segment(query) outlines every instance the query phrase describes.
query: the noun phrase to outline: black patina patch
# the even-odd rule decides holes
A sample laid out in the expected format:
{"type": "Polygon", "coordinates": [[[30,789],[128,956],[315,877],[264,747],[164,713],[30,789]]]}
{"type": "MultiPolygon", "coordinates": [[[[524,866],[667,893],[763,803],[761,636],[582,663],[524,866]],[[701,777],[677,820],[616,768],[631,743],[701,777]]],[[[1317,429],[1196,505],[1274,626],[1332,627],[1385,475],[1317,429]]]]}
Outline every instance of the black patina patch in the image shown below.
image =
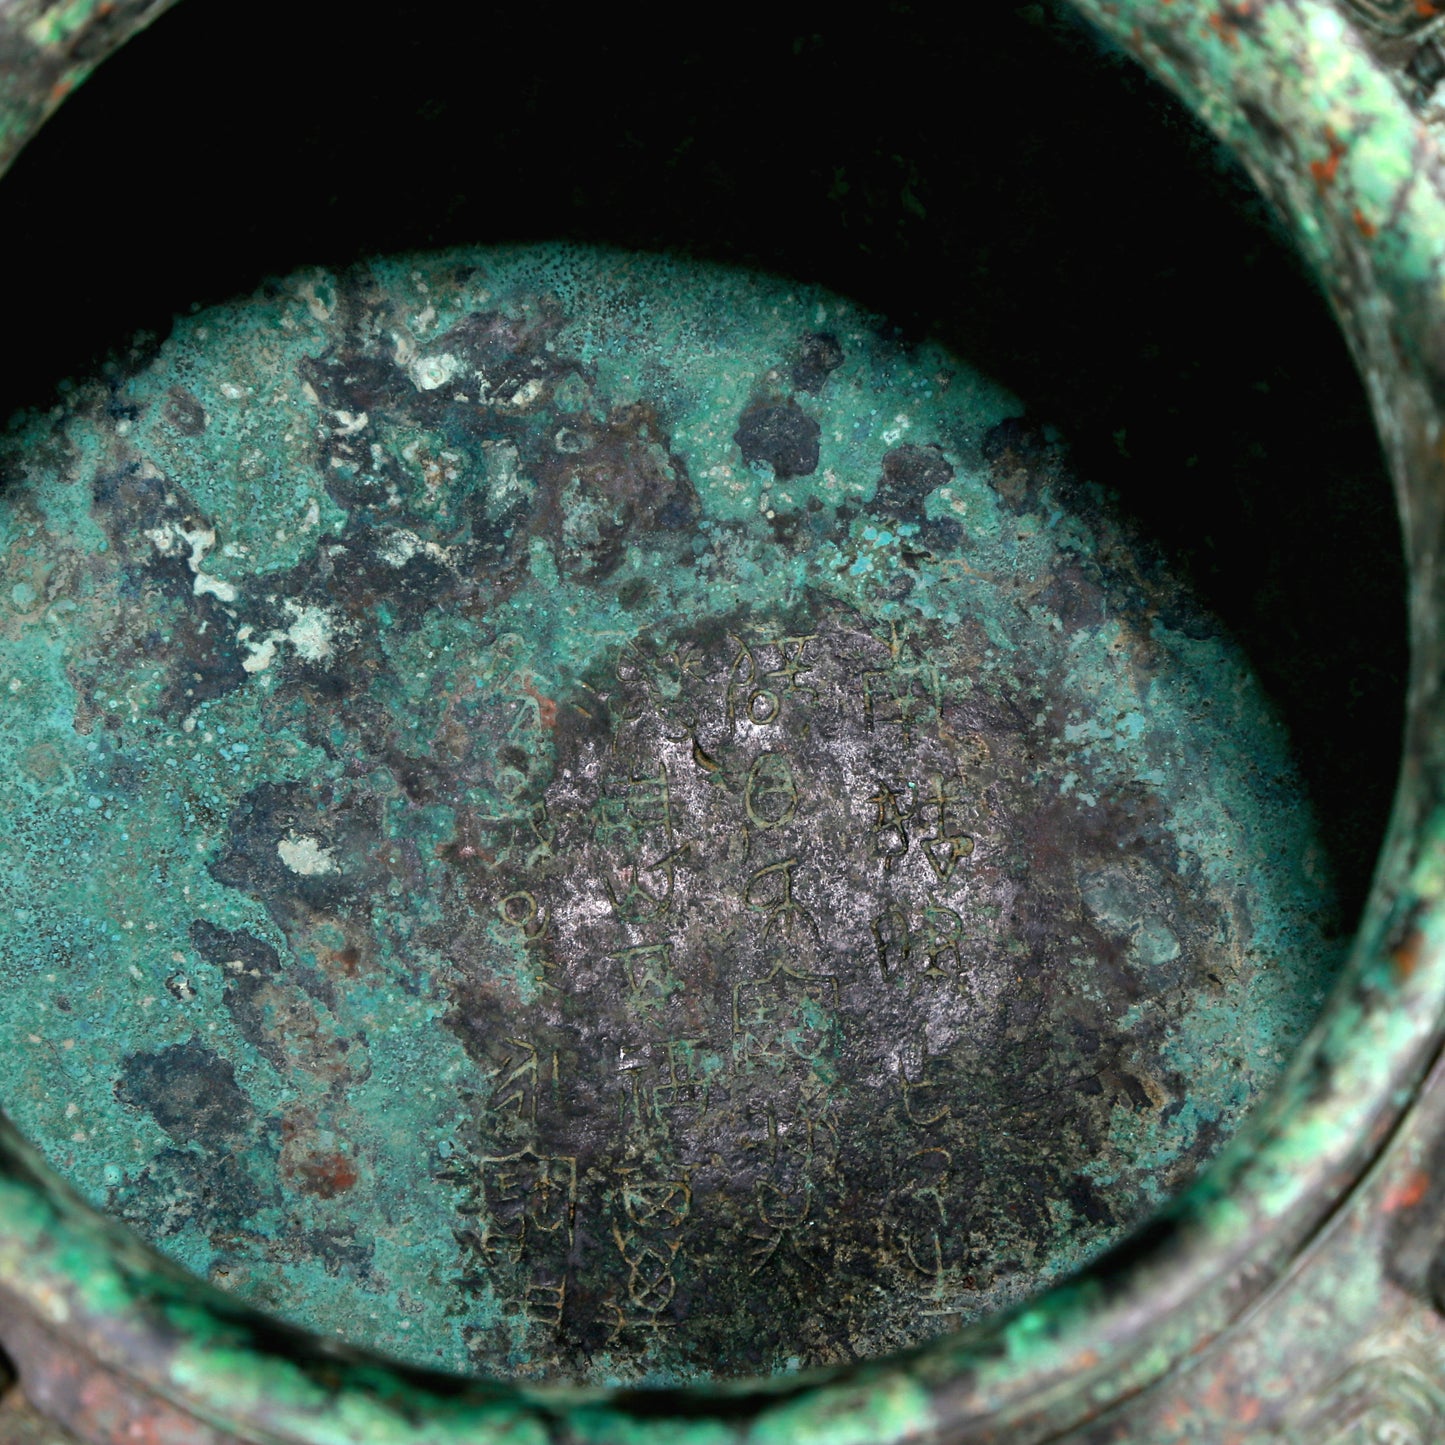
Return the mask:
{"type": "Polygon", "coordinates": [[[166,409],[167,420],[182,434],[191,437],[199,436],[208,424],[204,408],[191,392],[178,384],[170,387],[166,409]]]}
{"type": "Polygon", "coordinates": [[[148,1234],[164,1238],[198,1225],[218,1243],[228,1238],[251,1241],[251,1222],[257,1212],[278,1207],[282,1194],[273,1177],[267,1180],[265,1165],[275,1161],[253,1155],[248,1160],[231,1151],[206,1156],[187,1148],[168,1147],[159,1151],[143,1171],[110,1191],[108,1211],[148,1234]],[[260,1170],[247,1166],[260,1163],[260,1170]]]}
{"type": "Polygon", "coordinates": [[[791,378],[796,389],[815,395],[820,392],[830,375],[842,365],[845,358],[844,348],[833,333],[806,333],[800,341],[798,357],[792,368],[791,378]]]}
{"type": "Polygon", "coordinates": [[[792,400],[782,402],[762,401],[753,404],[741,415],[734,437],[746,464],[766,463],[779,481],[811,475],[818,467],[820,456],[820,424],[792,400]]]}
{"type": "Polygon", "coordinates": [[[955,470],[940,448],[934,445],[907,444],[890,450],[883,458],[881,477],[874,498],[873,507],[905,521],[922,522],[926,520],[923,508],[928,495],[954,480],[955,470]]]}
{"type": "Polygon", "coordinates": [[[145,1110],[179,1143],[195,1141],[211,1148],[233,1147],[255,1120],[251,1103],[236,1081],[233,1065],[209,1047],[193,1042],[171,1046],[157,1053],[135,1053],[128,1058],[116,1089],[116,1098],[129,1107],[145,1110]]]}
{"type": "Polygon", "coordinates": [[[377,801],[362,792],[338,796],[328,790],[314,791],[297,784],[264,784],[253,790],[233,819],[226,845],[209,869],[218,881],[265,898],[279,914],[278,922],[286,922],[298,907],[331,910],[348,902],[364,900],[378,871],[373,855],[378,834],[377,801]]]}

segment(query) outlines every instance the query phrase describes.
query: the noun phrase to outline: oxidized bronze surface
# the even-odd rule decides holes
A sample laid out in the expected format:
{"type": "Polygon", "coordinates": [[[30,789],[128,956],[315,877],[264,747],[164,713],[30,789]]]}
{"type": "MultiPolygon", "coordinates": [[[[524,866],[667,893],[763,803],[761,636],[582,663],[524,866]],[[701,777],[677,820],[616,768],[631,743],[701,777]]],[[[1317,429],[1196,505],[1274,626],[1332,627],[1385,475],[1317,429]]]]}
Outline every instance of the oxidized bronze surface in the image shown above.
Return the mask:
{"type": "Polygon", "coordinates": [[[420,257],[338,276],[310,273],[179,324],[165,343],[12,430],[1,683],[23,705],[0,746],[16,784],[1,858],[16,887],[3,956],[21,1045],[5,1056],[3,1094],[16,1120],[96,1202],[223,1287],[316,1328],[426,1362],[532,1378],[687,1380],[858,1359],[925,1338],[1023,1295],[1119,1236],[1210,1158],[1300,1039],[1336,968],[1326,862],[1271,712],[1236,647],[1008,395],[938,347],[900,347],[882,322],[831,296],[742,273],[574,249],[420,257]]]}
{"type": "MultiPolygon", "coordinates": [[[[16,1043],[0,1060],[0,1099],[51,1167],[112,1219],[227,1293],[191,1281],[67,1192],[8,1127],[0,1176],[0,1335],[45,1411],[96,1441],[1431,1440],[1445,1422],[1439,1295],[1438,1083],[1422,1084],[1438,1043],[1444,890],[1435,800],[1440,236],[1432,4],[1081,5],[1187,97],[1267,184],[1327,284],[1382,421],[1401,492],[1417,653],[1406,776],[1391,841],[1353,955],[1345,961],[1335,884],[1375,814],[1351,798],[1331,706],[1360,715],[1368,673],[1351,613],[1375,584],[1337,563],[1379,564],[1365,503],[1347,539],[1324,524],[1235,549],[1178,531],[1141,484],[1139,452],[1243,494],[1267,443],[1240,444],[1237,476],[1205,440],[1162,443],[1185,389],[1113,428],[1054,379],[1072,435],[1017,398],[957,343],[1050,375],[1046,335],[1003,345],[988,295],[998,252],[983,241],[944,313],[953,347],[921,340],[829,290],[698,263],[568,244],[430,251],[276,275],[248,299],[192,310],[16,418],[0,515],[1,1009],[16,1043]],[[411,1363],[523,1381],[726,1388],[566,1395],[423,1377],[288,1333],[244,1304],[411,1363]],[[1272,598],[1299,595],[1273,558],[1318,545],[1341,580],[1333,671],[1319,617],[1266,621],[1272,598]],[[1131,475],[1140,516],[1166,518],[1162,545],[1095,478],[1131,475]]],[[[927,229],[956,149],[908,146],[836,167],[825,191],[865,256],[939,261],[988,209],[927,229]]],[[[44,56],[47,76],[82,74],[95,19],[84,6],[23,16],[12,45],[44,56]]],[[[1051,7],[1023,6],[1018,24],[1080,45],[1051,7]]],[[[18,87],[12,149],[47,102],[18,87]]]]}

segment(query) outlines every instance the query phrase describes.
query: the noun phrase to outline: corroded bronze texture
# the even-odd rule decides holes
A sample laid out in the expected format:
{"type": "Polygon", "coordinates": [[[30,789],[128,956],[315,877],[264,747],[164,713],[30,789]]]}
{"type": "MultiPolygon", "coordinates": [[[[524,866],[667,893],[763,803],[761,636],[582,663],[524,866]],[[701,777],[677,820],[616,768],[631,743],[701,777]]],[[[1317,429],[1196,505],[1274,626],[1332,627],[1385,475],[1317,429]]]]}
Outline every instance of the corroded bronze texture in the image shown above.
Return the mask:
{"type": "Polygon", "coordinates": [[[9,600],[0,676],[23,706],[0,750],[21,788],[0,857],[19,886],[3,957],[21,1041],[0,1070],[11,1116],[94,1201],[215,1282],[306,1325],[429,1363],[539,1380],[703,1380],[871,1357],[985,1314],[1100,1251],[1211,1158],[1299,1041],[1338,967],[1324,855],[1271,711],[1236,647],[1008,395],[937,346],[900,347],[880,321],[831,296],[740,273],[575,248],[455,254],[298,278],[180,324],[157,354],[71,389],[58,410],[19,420],[6,443],[9,600]]]}
{"type": "Polygon", "coordinates": [[[1233,643],[1043,426],[951,353],[912,343],[827,292],[585,248],[471,250],[295,275],[147,341],[10,432],[4,643],[10,878],[7,1110],[0,1181],[0,1333],[34,1402],[92,1442],[749,1441],[1431,1439],[1441,1427],[1438,1039],[1445,991],[1439,685],[1441,199],[1435,141],[1389,47],[1428,41],[1431,6],[1185,3],[1080,5],[1181,93],[1253,169],[1326,285],[1367,380],[1402,503],[1416,651],[1404,788],[1365,921],[1347,962],[1327,940],[1329,880],[1277,726],[1233,643]],[[424,1363],[486,1370],[492,1382],[419,1374],[288,1330],[276,1314],[424,1363]],[[672,1387],[540,1392],[533,1378],[672,1387]]]}

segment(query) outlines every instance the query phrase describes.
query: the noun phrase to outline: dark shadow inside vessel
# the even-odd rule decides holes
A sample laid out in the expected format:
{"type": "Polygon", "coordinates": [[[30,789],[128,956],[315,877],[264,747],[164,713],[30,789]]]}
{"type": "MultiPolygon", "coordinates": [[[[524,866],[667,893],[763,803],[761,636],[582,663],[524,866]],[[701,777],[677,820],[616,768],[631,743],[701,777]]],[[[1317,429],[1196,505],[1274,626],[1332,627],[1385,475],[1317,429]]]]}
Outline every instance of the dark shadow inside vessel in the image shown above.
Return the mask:
{"type": "Polygon", "coordinates": [[[44,402],[56,382],[140,328],[163,337],[175,312],[242,292],[293,267],[428,246],[566,236],[627,247],[670,248],[816,281],[883,313],[907,336],[935,335],[1004,383],[1068,440],[1079,476],[1108,486],[1240,640],[1287,718],[1336,869],[1342,930],[1354,925],[1395,786],[1405,668],[1404,583],[1393,504],[1364,397],[1329,311],[1249,182],[1183,110],[1123,57],[1108,53],[1059,4],[1000,5],[944,23],[903,5],[852,20],[797,4],[708,24],[673,6],[586,12],[546,31],[517,9],[492,11],[484,47],[449,40],[470,30],[466,7],[381,7],[364,25],[337,26],[330,10],[263,1],[245,8],[182,4],[69,101],[7,179],[7,234],[15,287],[1,383],[8,406],[44,402]]]}

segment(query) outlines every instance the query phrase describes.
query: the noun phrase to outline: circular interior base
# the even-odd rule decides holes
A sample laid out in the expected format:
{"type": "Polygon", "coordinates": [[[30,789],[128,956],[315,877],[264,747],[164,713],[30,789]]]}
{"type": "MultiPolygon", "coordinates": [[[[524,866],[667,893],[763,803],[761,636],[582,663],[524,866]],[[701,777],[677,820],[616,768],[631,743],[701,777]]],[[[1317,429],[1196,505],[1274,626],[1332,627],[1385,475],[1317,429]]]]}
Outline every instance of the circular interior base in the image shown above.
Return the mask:
{"type": "Polygon", "coordinates": [[[737,271],[562,247],[454,253],[297,277],[193,318],[12,430],[4,450],[0,769],[8,779],[4,919],[4,1106],[82,1191],[199,1273],[288,1318],[423,1363],[525,1378],[678,1381],[863,1357],[928,1337],[1014,1300],[1117,1240],[1214,1153],[1302,1036],[1338,963],[1324,860],[1279,728],[1238,650],[1068,464],[1062,442],[956,355],[898,341],[884,324],[831,295],[737,271]]]}

